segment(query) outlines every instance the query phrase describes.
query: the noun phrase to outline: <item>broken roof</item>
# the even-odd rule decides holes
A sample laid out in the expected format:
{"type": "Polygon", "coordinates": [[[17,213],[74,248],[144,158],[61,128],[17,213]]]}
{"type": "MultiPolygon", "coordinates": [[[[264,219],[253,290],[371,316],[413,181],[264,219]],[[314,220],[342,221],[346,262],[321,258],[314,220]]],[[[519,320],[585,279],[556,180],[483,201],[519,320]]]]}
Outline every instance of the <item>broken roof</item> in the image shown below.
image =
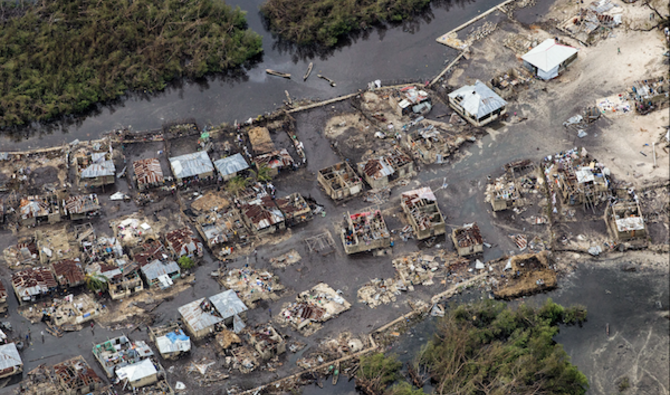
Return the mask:
{"type": "Polygon", "coordinates": [[[284,214],[275,205],[271,197],[265,196],[264,198],[256,199],[242,206],[243,213],[256,228],[257,230],[261,230],[284,221],[284,214]]]}
{"type": "Polygon", "coordinates": [[[48,269],[44,267],[38,267],[34,268],[28,268],[15,273],[12,276],[12,284],[21,298],[28,298],[35,295],[40,295],[47,292],[52,288],[56,288],[58,284],[52,272],[48,269]]]}
{"type": "Polygon", "coordinates": [[[8,295],[5,287],[1,280],[0,282],[0,300],[6,298],[8,295]]]}
{"type": "Polygon", "coordinates": [[[432,191],[430,187],[423,187],[418,189],[402,193],[402,197],[405,198],[410,199],[412,203],[421,200],[426,200],[430,202],[435,202],[436,198],[432,191]]]}
{"type": "Polygon", "coordinates": [[[556,43],[554,39],[547,39],[537,46],[522,56],[523,60],[531,64],[541,70],[548,72],[559,66],[559,65],[572,56],[577,53],[577,49],[572,47],[556,43]]]}
{"type": "Polygon", "coordinates": [[[89,194],[85,195],[80,195],[72,196],[68,197],[65,201],[65,206],[68,213],[72,214],[76,214],[85,213],[98,210],[100,209],[98,198],[96,194],[89,194]]]}
{"type": "MultiPolygon", "coordinates": [[[[20,210],[22,219],[26,219],[31,218],[49,215],[51,212],[51,206],[49,203],[49,198],[52,196],[28,196],[21,199],[20,204],[20,210]]],[[[55,207],[58,208],[56,203],[55,207]]]]}
{"type": "Polygon", "coordinates": [[[5,369],[23,365],[21,358],[15,344],[13,343],[8,343],[10,344],[0,345],[0,371],[5,369]]]}
{"type": "Polygon", "coordinates": [[[470,114],[477,117],[478,119],[499,109],[506,106],[507,102],[500,97],[496,93],[483,83],[477,80],[474,85],[470,85],[464,86],[452,92],[448,95],[450,100],[454,100],[470,114]]]}
{"type": "Polygon", "coordinates": [[[178,310],[186,323],[196,332],[208,328],[224,320],[220,317],[209,312],[204,311],[201,305],[205,300],[205,298],[201,298],[199,299],[180,307],[178,310]]]}
{"type": "Polygon", "coordinates": [[[237,154],[220,159],[214,162],[214,165],[221,176],[225,176],[234,174],[238,172],[249,168],[248,164],[244,158],[239,152],[237,154]]]}
{"type": "Polygon", "coordinates": [[[164,177],[160,163],[157,158],[149,158],[140,160],[134,162],[133,165],[134,172],[138,185],[161,183],[164,181],[164,177]]]}
{"type": "Polygon", "coordinates": [[[193,233],[189,227],[185,227],[183,228],[174,230],[166,234],[165,238],[170,247],[180,256],[187,255],[194,253],[200,254],[202,250],[202,243],[198,240],[192,237],[193,233]]]}
{"type": "Polygon", "coordinates": [[[75,286],[81,284],[85,281],[85,277],[84,272],[78,259],[74,260],[70,259],[66,259],[58,262],[52,263],[52,267],[57,279],[58,283],[63,286],[75,286]]]}
{"type": "Polygon", "coordinates": [[[53,366],[54,371],[58,377],[61,386],[68,390],[75,389],[85,389],[85,393],[90,390],[89,385],[103,384],[103,381],[87,363],[81,355],[79,356],[62,362],[53,366]]]}
{"type": "Polygon", "coordinates": [[[150,263],[146,265],[142,266],[141,270],[148,281],[154,280],[163,275],[169,275],[172,273],[179,273],[180,269],[177,263],[173,261],[169,261],[164,263],[159,260],[155,260],[150,263]]]}
{"type": "Polygon", "coordinates": [[[150,240],[138,247],[133,250],[132,253],[133,260],[141,266],[143,266],[155,260],[159,260],[164,259],[168,257],[165,253],[164,247],[162,243],[158,240],[150,240]]]}
{"type": "Polygon", "coordinates": [[[264,154],[269,152],[276,151],[275,145],[273,143],[268,129],[264,127],[256,127],[249,130],[248,134],[251,145],[253,150],[256,155],[260,154],[264,154]]]}
{"type": "Polygon", "coordinates": [[[380,158],[369,159],[367,162],[363,162],[358,164],[360,170],[366,175],[376,180],[393,174],[395,170],[393,168],[387,161],[386,158],[380,158]]]}
{"type": "Polygon", "coordinates": [[[470,223],[472,224],[467,224],[460,228],[454,230],[455,236],[459,247],[469,247],[473,245],[478,245],[483,244],[483,240],[479,229],[477,223],[470,223]]]}
{"type": "Polygon", "coordinates": [[[200,151],[193,153],[170,158],[169,159],[175,177],[181,179],[207,173],[213,172],[214,167],[206,151],[200,151]]]}
{"type": "Polygon", "coordinates": [[[80,170],[80,178],[95,178],[105,176],[113,176],[115,173],[115,166],[111,158],[111,153],[103,152],[97,152],[90,155],[91,163],[86,167],[80,170]]]}
{"type": "Polygon", "coordinates": [[[285,148],[280,150],[271,152],[266,154],[256,156],[254,159],[257,163],[260,166],[264,165],[268,167],[273,169],[285,167],[292,165],[294,163],[293,159],[285,148]]]}
{"type": "Polygon", "coordinates": [[[232,317],[248,310],[247,306],[243,303],[234,290],[228,290],[209,298],[211,302],[224,319],[232,317]]]}

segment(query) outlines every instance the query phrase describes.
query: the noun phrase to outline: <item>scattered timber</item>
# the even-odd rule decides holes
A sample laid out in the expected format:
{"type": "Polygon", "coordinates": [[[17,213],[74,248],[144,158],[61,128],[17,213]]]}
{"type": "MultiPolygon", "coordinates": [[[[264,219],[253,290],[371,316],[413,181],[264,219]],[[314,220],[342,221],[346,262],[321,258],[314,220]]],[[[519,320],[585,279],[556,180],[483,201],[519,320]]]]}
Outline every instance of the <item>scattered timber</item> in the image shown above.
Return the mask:
{"type": "Polygon", "coordinates": [[[331,86],[331,87],[335,87],[336,85],[335,81],[327,77],[320,74],[317,74],[317,77],[321,78],[329,82],[331,86]]]}
{"type": "Polygon", "coordinates": [[[269,69],[266,69],[266,73],[270,75],[284,78],[289,79],[291,78],[291,74],[287,73],[280,72],[273,70],[269,69]]]}
{"type": "Polygon", "coordinates": [[[335,365],[335,367],[332,380],[332,384],[335,385],[336,385],[339,377],[340,362],[338,361],[335,365]]]}
{"type": "Polygon", "coordinates": [[[303,78],[304,81],[306,81],[310,75],[312,71],[313,67],[313,62],[310,62],[307,70],[303,78]]]}
{"type": "Polygon", "coordinates": [[[291,105],[292,103],[292,101],[289,94],[287,90],[285,90],[285,96],[286,94],[288,104],[291,105]]]}
{"type": "Polygon", "coordinates": [[[495,6],[481,14],[464,23],[452,30],[436,39],[440,43],[444,44],[445,39],[449,37],[449,35],[462,29],[479,20],[483,18],[496,10],[503,11],[503,7],[510,3],[511,3],[517,0],[508,0],[495,6]]]}

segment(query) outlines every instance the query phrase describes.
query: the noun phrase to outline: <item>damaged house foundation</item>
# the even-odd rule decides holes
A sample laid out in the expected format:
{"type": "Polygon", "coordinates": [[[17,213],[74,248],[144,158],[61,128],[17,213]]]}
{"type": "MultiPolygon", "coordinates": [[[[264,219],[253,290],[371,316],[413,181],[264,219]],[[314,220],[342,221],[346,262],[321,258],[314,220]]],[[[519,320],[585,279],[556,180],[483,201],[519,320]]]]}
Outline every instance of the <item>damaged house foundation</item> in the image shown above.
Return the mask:
{"type": "Polygon", "coordinates": [[[371,210],[353,214],[347,213],[341,236],[345,252],[348,254],[352,254],[390,247],[391,241],[390,233],[384,220],[380,210],[371,210]]]}
{"type": "Polygon", "coordinates": [[[446,233],[446,227],[444,219],[438,206],[437,201],[430,187],[424,187],[419,189],[406,192],[401,195],[401,206],[408,222],[411,226],[417,239],[420,240],[444,234],[446,233]]]}
{"type": "Polygon", "coordinates": [[[460,228],[457,228],[452,231],[451,237],[459,256],[463,257],[483,253],[483,239],[481,235],[480,230],[476,223],[470,223],[472,224],[467,224],[460,228]]]}
{"type": "Polygon", "coordinates": [[[360,178],[347,162],[342,162],[319,170],[317,177],[318,182],[324,190],[326,194],[334,200],[343,200],[356,195],[363,191],[363,184],[360,178]]]}
{"type": "Polygon", "coordinates": [[[618,201],[608,205],[605,211],[604,219],[607,226],[609,235],[616,240],[620,241],[645,240],[648,235],[641,209],[638,202],[634,200],[628,201],[618,201]]]}

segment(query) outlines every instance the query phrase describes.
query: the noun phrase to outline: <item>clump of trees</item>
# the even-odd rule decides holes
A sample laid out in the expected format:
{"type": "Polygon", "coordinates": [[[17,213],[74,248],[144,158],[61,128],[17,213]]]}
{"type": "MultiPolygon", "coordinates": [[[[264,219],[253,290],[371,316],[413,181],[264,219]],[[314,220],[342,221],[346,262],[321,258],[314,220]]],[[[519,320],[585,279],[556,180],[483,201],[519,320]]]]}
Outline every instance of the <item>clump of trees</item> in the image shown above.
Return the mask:
{"type": "MultiPolygon", "coordinates": [[[[585,394],[588,387],[587,379],[570,361],[562,346],[552,340],[558,332],[558,324],[579,324],[586,320],[586,309],[582,306],[565,308],[548,299],[538,310],[523,304],[513,311],[504,302],[488,301],[470,305],[462,305],[448,312],[440,322],[434,337],[420,353],[419,363],[425,366],[430,373],[436,394],[585,394]]],[[[404,381],[389,387],[398,377],[399,363],[393,356],[388,357],[379,354],[361,359],[361,366],[357,375],[357,386],[367,394],[402,395],[420,395],[424,392],[404,381]]]]}
{"type": "Polygon", "coordinates": [[[118,97],[129,91],[154,91],[163,89],[168,81],[180,77],[201,77],[210,72],[218,72],[239,66],[262,51],[261,37],[247,28],[245,14],[239,7],[233,9],[220,0],[68,0],[64,1],[36,1],[14,17],[0,20],[0,127],[19,125],[35,120],[44,121],[59,115],[80,112],[98,102],[118,97]]]}
{"type": "Polygon", "coordinates": [[[414,14],[423,10],[429,6],[430,0],[313,0],[309,1],[297,0],[268,0],[261,7],[261,12],[265,17],[271,30],[283,38],[300,45],[315,44],[331,47],[337,44],[338,40],[350,32],[387,22],[400,22],[409,18],[414,14]]]}

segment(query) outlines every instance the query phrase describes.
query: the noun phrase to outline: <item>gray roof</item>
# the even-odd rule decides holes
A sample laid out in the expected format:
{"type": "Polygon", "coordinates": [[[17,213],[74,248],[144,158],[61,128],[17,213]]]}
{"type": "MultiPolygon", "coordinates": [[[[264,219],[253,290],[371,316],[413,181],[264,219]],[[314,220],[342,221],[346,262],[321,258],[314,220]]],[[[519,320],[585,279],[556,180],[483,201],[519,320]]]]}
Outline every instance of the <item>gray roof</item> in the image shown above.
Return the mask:
{"type": "Polygon", "coordinates": [[[224,319],[229,318],[248,310],[247,306],[243,303],[234,290],[228,290],[209,298],[211,302],[224,319]]]}
{"type": "Polygon", "coordinates": [[[21,358],[15,344],[13,343],[8,343],[0,346],[0,370],[12,367],[19,366],[23,365],[21,358]]]}
{"type": "Polygon", "coordinates": [[[248,164],[244,158],[239,152],[237,154],[220,159],[214,162],[216,168],[220,175],[224,176],[234,174],[242,170],[249,168],[248,164]]]}
{"type": "Polygon", "coordinates": [[[81,170],[80,174],[80,178],[95,178],[97,177],[115,175],[115,165],[111,159],[106,159],[107,153],[105,152],[100,152],[98,153],[92,153],[91,156],[92,163],[86,168],[81,170]]]}
{"type": "Polygon", "coordinates": [[[206,298],[201,298],[181,307],[178,310],[185,322],[187,322],[192,329],[196,332],[214,325],[224,320],[223,319],[203,311],[200,305],[206,298]]]}
{"type": "Polygon", "coordinates": [[[200,151],[193,153],[170,158],[169,159],[173,173],[176,178],[181,179],[207,173],[213,172],[214,167],[206,151],[200,151]]]}
{"type": "Polygon", "coordinates": [[[162,275],[168,275],[172,273],[179,273],[180,269],[177,263],[173,261],[169,261],[164,263],[159,260],[154,260],[154,261],[142,267],[141,270],[148,282],[155,279],[162,275]]]}
{"type": "Polygon", "coordinates": [[[474,116],[478,119],[499,109],[506,106],[507,102],[500,97],[496,93],[483,83],[477,80],[474,85],[464,86],[448,94],[450,101],[459,97],[461,101],[457,103],[462,107],[470,114],[474,116]]]}

